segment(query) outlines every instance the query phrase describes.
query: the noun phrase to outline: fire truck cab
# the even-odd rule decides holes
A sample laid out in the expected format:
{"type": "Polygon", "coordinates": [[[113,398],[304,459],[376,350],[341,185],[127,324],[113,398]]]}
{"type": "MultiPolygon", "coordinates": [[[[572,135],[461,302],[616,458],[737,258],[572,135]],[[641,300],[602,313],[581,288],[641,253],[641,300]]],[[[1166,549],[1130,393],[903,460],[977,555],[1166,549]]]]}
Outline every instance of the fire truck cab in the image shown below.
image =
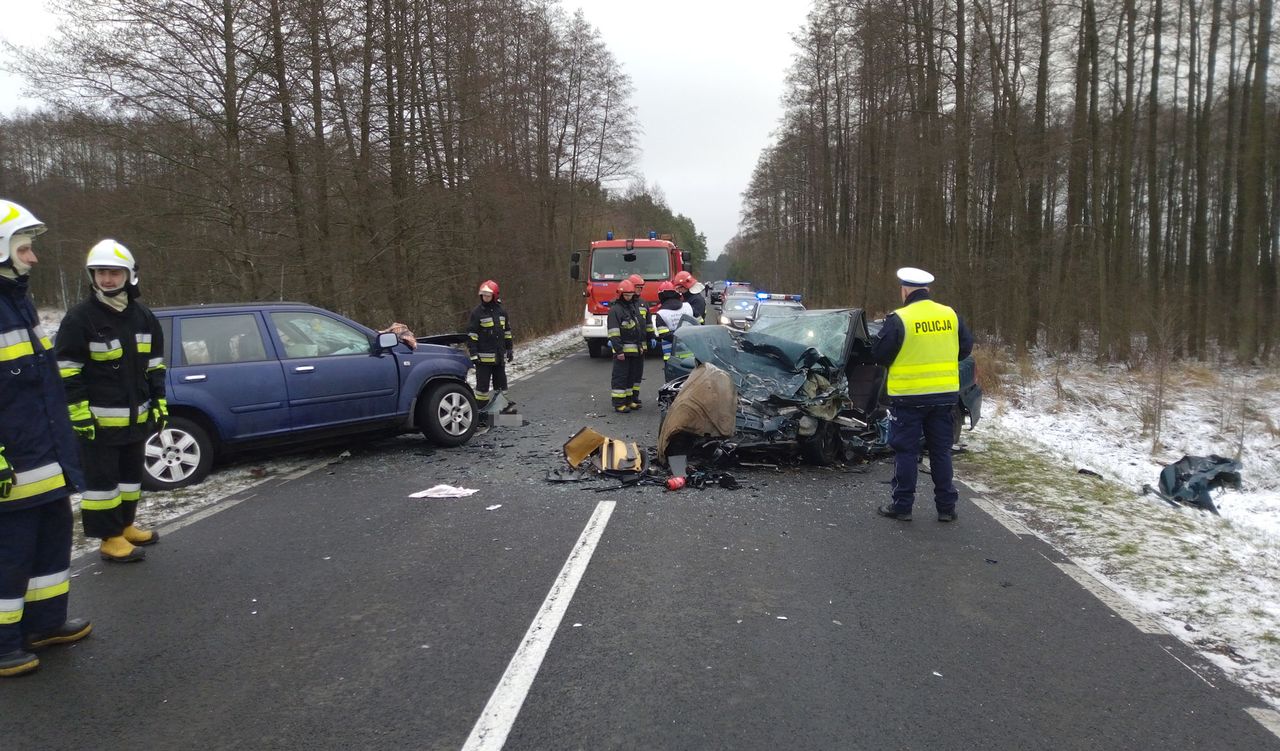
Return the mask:
{"type": "Polygon", "coordinates": [[[651,231],[647,238],[616,239],[610,230],[605,240],[592,242],[588,251],[573,252],[570,261],[570,277],[582,282],[585,301],[582,334],[592,358],[608,356],[607,318],[609,305],[617,298],[617,284],[633,274],[639,274],[646,282],[640,294],[647,308],[658,303],[658,287],[661,282],[671,280],[681,270],[691,270],[691,255],[676,246],[670,235],[660,235],[651,231]]]}

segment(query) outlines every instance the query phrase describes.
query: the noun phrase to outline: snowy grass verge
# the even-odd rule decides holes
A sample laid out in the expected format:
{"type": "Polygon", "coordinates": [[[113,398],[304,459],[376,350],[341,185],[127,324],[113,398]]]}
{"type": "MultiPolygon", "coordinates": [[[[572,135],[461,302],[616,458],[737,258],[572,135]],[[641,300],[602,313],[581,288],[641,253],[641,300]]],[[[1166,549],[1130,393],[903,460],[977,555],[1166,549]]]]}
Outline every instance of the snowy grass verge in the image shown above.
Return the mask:
{"type": "Polygon", "coordinates": [[[1108,582],[1174,634],[1280,709],[1280,432],[1280,377],[1273,371],[1239,369],[1219,371],[1196,365],[1176,365],[1165,373],[1165,403],[1159,429],[1152,417],[1155,374],[1095,366],[1083,360],[1027,359],[1002,382],[1001,394],[986,398],[987,419],[976,432],[964,434],[972,452],[957,458],[961,477],[1041,537],[1108,582]],[[1143,484],[1156,485],[1160,468],[1186,454],[1215,453],[1241,460],[1244,491],[1217,493],[1220,517],[1186,507],[1173,507],[1140,491],[1143,484]]]}

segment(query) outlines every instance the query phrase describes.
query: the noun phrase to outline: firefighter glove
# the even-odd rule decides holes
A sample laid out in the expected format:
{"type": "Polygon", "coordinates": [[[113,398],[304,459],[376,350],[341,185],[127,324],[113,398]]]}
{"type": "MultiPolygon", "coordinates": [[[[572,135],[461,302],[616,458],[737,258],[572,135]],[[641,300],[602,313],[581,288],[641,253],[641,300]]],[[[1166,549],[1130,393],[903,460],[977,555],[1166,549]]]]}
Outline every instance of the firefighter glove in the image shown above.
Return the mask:
{"type": "Polygon", "coordinates": [[[505,351],[505,359],[507,363],[513,362],[514,354],[513,350],[509,349],[505,351]]]}
{"type": "Polygon", "coordinates": [[[161,398],[154,401],[150,411],[150,418],[156,431],[164,430],[167,425],[168,410],[167,409],[167,399],[161,398]]]}
{"type": "Polygon", "coordinates": [[[7,498],[11,494],[13,486],[16,482],[16,474],[5,457],[3,447],[0,447],[0,498],[7,498]]]}
{"type": "Polygon", "coordinates": [[[95,439],[96,431],[96,426],[87,400],[69,405],[69,410],[72,427],[79,438],[91,441],[95,439]]]}
{"type": "Polygon", "coordinates": [[[624,353],[619,353],[615,356],[617,360],[622,361],[626,359],[624,353]]]}

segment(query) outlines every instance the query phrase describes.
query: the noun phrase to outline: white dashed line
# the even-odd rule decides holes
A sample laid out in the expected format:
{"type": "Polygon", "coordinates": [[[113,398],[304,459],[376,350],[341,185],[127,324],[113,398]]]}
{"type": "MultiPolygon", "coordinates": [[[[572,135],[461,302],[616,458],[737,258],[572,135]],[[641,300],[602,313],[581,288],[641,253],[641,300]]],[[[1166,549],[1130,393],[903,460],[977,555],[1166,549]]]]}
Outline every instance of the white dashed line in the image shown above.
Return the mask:
{"type": "Polygon", "coordinates": [[[614,509],[616,501],[603,501],[598,504],[536,615],[463,747],[463,751],[496,750],[502,748],[536,676],[548,649],[614,509]]]}
{"type": "Polygon", "coordinates": [[[1071,563],[1052,562],[1056,566],[1081,585],[1120,616],[1144,633],[1151,634],[1168,635],[1168,632],[1155,621],[1140,611],[1130,602],[1092,574],[1079,566],[1071,563]]]}

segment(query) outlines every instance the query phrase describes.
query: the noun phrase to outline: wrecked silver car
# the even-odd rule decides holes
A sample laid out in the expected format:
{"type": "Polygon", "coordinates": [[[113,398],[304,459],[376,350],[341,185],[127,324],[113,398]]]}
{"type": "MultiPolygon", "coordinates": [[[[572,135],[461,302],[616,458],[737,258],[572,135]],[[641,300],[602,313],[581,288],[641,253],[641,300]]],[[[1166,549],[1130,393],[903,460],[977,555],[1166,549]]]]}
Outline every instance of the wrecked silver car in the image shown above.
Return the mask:
{"type": "MultiPolygon", "coordinates": [[[[702,366],[665,384],[658,393],[663,420],[659,430],[659,455],[706,454],[716,459],[756,453],[798,452],[811,462],[822,465],[884,449],[887,441],[885,384],[886,370],[870,361],[872,334],[862,309],[837,309],[798,312],[792,315],[761,319],[748,333],[719,326],[686,327],[675,333],[675,348],[693,353],[686,361],[702,366]],[[709,420],[708,415],[724,413],[729,403],[735,405],[731,432],[725,419],[709,420]],[[696,381],[698,388],[685,393],[688,383],[696,381]]],[[[961,363],[961,394],[956,406],[956,439],[964,416],[968,416],[972,427],[980,417],[981,390],[975,382],[972,358],[961,363]]]]}

